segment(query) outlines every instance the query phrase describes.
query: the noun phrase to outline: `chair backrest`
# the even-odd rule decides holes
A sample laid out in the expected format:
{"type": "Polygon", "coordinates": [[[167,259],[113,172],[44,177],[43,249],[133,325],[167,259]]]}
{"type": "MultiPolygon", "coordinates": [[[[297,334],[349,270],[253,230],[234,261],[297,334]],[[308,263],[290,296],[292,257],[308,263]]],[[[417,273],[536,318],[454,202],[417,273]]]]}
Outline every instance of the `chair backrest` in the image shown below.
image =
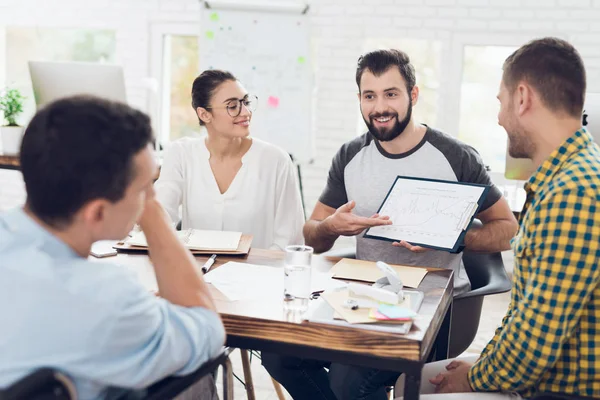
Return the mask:
{"type": "Polygon", "coordinates": [[[66,375],[49,368],[43,368],[37,370],[14,383],[10,386],[0,391],[0,400],[76,400],[77,396],[75,386],[71,380],[66,375]]]}
{"type": "Polygon", "coordinates": [[[512,285],[511,281],[506,272],[501,253],[478,253],[466,251],[463,254],[463,263],[471,284],[471,291],[456,297],[461,298],[502,293],[510,290],[512,285]]]}
{"type": "MultiPolygon", "coordinates": [[[[511,281],[506,272],[502,258],[501,252],[489,253],[482,253],[465,250],[463,253],[463,263],[471,284],[471,291],[456,297],[457,299],[502,293],[510,290],[512,286],[511,281]]],[[[471,228],[478,228],[482,227],[482,222],[474,218],[471,228]]]]}

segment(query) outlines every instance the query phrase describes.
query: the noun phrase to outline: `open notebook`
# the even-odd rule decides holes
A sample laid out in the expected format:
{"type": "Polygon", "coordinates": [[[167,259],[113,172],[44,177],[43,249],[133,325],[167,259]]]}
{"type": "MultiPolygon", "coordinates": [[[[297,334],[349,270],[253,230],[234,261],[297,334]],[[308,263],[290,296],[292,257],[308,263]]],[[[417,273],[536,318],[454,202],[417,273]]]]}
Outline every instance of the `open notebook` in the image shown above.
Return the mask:
{"type": "MultiPolygon", "coordinates": [[[[176,232],[178,236],[188,249],[193,250],[228,251],[233,251],[237,250],[242,236],[242,232],[217,231],[190,229],[176,232]]],[[[129,238],[125,240],[125,244],[136,246],[147,247],[147,243],[144,232],[136,232],[129,238]]]]}

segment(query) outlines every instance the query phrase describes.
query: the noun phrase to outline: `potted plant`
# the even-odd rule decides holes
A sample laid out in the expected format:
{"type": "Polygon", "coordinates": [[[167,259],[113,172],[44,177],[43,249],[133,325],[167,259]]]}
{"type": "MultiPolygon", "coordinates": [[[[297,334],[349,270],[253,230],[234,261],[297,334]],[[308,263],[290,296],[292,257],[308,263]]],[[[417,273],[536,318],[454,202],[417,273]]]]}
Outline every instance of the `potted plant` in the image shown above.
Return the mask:
{"type": "Polygon", "coordinates": [[[7,125],[0,126],[0,136],[2,144],[2,149],[4,154],[18,154],[20,146],[24,128],[18,124],[16,119],[23,111],[23,101],[25,99],[17,89],[12,89],[6,88],[0,95],[0,110],[3,114],[6,121],[7,125]]]}

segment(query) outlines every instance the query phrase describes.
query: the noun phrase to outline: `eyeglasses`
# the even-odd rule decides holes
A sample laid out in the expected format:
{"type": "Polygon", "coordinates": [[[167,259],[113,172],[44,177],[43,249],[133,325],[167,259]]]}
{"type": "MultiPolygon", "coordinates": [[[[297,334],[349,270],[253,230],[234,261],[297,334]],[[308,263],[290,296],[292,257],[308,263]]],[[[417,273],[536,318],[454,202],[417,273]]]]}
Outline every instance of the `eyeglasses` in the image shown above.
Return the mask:
{"type": "Polygon", "coordinates": [[[240,115],[242,110],[242,104],[251,113],[255,111],[258,103],[258,99],[257,96],[251,95],[247,95],[241,99],[235,99],[228,102],[225,106],[219,107],[204,107],[207,109],[214,109],[225,108],[229,116],[234,118],[240,115]]]}

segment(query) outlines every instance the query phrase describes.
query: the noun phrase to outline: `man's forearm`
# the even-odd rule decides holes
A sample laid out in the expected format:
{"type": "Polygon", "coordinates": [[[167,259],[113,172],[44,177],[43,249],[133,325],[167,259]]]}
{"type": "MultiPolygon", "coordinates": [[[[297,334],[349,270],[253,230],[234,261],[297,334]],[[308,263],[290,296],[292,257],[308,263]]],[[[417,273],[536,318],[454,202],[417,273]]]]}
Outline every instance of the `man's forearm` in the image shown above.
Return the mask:
{"type": "Polygon", "coordinates": [[[517,232],[518,226],[514,221],[506,220],[496,220],[485,223],[483,226],[470,228],[465,237],[465,244],[467,249],[478,252],[496,252],[510,250],[510,241],[517,232]]]}
{"type": "Polygon", "coordinates": [[[171,303],[187,307],[202,307],[217,311],[208,290],[207,285],[199,274],[193,257],[176,236],[166,214],[158,203],[150,202],[147,207],[141,220],[140,225],[147,239],[150,256],[154,266],[160,295],[171,303]]]}
{"type": "Polygon", "coordinates": [[[330,250],[333,245],[339,236],[331,233],[327,230],[326,225],[323,224],[324,221],[309,220],[305,224],[303,230],[306,245],[312,246],[316,253],[321,253],[330,250]]]}

